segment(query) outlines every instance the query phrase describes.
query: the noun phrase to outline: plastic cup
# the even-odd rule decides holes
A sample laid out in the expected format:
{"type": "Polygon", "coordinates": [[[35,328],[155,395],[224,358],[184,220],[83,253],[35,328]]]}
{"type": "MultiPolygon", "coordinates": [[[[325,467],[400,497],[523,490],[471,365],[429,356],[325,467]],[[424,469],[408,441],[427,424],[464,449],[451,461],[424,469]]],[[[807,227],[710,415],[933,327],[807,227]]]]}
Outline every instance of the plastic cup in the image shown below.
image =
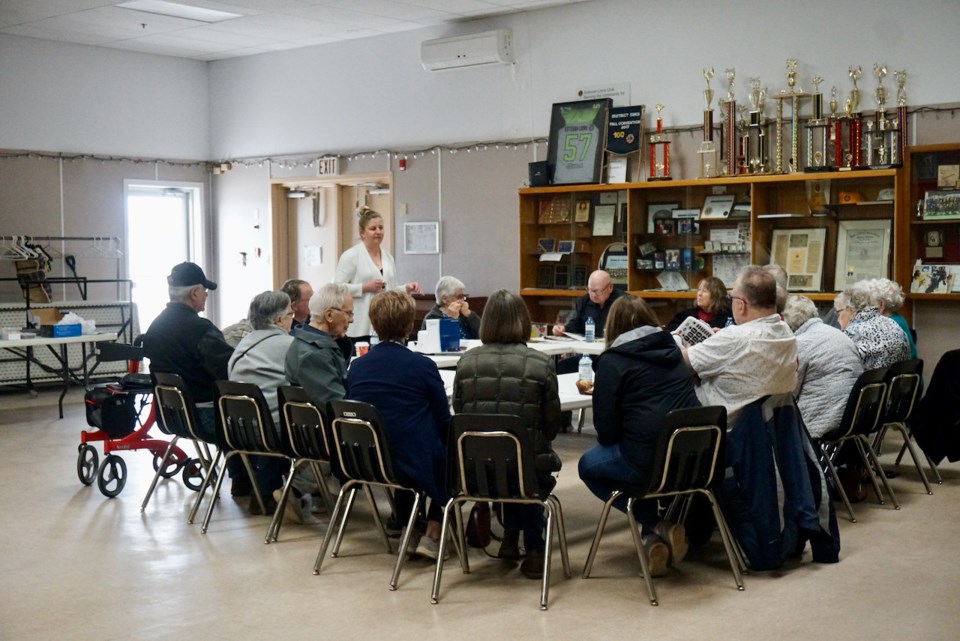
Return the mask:
{"type": "Polygon", "coordinates": [[[369,349],[369,343],[365,342],[357,342],[355,345],[357,357],[360,357],[368,353],[369,349]]]}

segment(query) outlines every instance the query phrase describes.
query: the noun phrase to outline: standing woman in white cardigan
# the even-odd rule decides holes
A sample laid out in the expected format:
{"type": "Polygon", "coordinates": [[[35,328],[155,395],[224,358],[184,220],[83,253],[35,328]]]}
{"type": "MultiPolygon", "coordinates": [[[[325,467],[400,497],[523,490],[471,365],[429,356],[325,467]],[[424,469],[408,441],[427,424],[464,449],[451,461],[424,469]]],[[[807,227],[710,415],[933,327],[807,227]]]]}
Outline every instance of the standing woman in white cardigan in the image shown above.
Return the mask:
{"type": "Polygon", "coordinates": [[[358,209],[360,242],[344,252],[341,256],[336,269],[335,282],[347,286],[354,301],[354,319],[349,328],[348,335],[353,342],[369,340],[371,328],[368,312],[369,301],[376,294],[385,290],[396,290],[414,294],[422,293],[418,284],[413,282],[397,285],[396,265],[391,254],[381,247],[384,235],[384,224],[381,215],[368,207],[364,206],[358,209]]]}

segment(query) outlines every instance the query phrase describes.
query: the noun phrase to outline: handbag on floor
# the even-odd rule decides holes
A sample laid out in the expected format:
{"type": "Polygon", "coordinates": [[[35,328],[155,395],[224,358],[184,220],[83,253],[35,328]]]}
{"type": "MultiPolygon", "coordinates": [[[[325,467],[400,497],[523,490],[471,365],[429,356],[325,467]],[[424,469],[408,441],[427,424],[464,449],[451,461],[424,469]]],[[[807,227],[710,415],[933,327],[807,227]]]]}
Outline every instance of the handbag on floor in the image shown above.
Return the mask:
{"type": "Polygon", "coordinates": [[[491,510],[488,502],[476,502],[470,512],[466,528],[466,535],[467,543],[470,547],[479,548],[485,548],[491,543],[491,510]]]}

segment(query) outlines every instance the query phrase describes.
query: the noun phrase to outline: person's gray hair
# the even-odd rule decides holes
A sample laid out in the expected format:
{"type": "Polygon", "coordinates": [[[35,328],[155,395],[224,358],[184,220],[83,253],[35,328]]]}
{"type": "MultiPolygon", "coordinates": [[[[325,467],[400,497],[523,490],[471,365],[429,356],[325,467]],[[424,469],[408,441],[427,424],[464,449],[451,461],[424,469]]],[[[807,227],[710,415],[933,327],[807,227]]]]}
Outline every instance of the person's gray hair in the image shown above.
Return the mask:
{"type": "Polygon", "coordinates": [[[773,263],[762,266],[762,270],[773,275],[777,285],[777,303],[776,305],[778,313],[783,313],[786,303],[788,295],[788,275],[784,268],[778,264],[773,263]]]}
{"type": "Polygon", "coordinates": [[[905,299],[904,293],[900,285],[896,282],[886,278],[870,279],[869,284],[871,289],[873,305],[879,306],[880,302],[883,302],[885,312],[896,313],[902,306],[905,299]]]}
{"type": "Polygon", "coordinates": [[[191,291],[198,287],[203,287],[203,285],[195,284],[196,285],[180,286],[168,286],[168,293],[170,302],[184,303],[190,298],[191,291]]]}
{"type": "Polygon", "coordinates": [[[444,296],[452,297],[457,289],[463,289],[465,286],[463,282],[452,276],[443,276],[437,282],[435,290],[435,298],[438,305],[443,305],[441,297],[444,296]]]}
{"type": "Polygon", "coordinates": [[[250,304],[247,318],[255,330],[267,329],[276,325],[275,321],[277,317],[283,315],[290,304],[290,298],[284,291],[264,291],[253,298],[250,304]]]}
{"type": "Polygon", "coordinates": [[[338,283],[327,283],[318,289],[311,298],[309,302],[309,309],[312,315],[318,319],[322,318],[323,314],[327,309],[334,308],[340,308],[343,304],[344,297],[349,294],[348,286],[338,283]]]}
{"type": "Polygon", "coordinates": [[[794,332],[810,319],[819,316],[817,308],[814,302],[806,296],[796,295],[790,295],[787,299],[783,312],[784,320],[794,332]]]}
{"type": "Polygon", "coordinates": [[[855,315],[867,308],[875,305],[873,298],[873,292],[869,282],[865,280],[860,280],[847,288],[841,293],[846,297],[847,305],[850,309],[851,313],[855,315]]]}

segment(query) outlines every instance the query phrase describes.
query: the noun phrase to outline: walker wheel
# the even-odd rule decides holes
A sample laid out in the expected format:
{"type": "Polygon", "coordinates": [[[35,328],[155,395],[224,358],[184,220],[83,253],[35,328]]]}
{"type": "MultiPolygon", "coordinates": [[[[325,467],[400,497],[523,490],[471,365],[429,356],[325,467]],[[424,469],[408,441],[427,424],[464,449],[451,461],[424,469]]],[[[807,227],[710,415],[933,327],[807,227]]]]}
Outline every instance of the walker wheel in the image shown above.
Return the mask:
{"type": "Polygon", "coordinates": [[[98,470],[98,486],[102,494],[110,498],[117,496],[123,489],[126,483],[127,471],[126,464],[122,458],[112,453],[105,457],[98,470]]]}
{"type": "Polygon", "coordinates": [[[163,455],[155,453],[153,457],[153,469],[160,472],[160,476],[168,479],[180,472],[187,460],[183,458],[176,459],[173,453],[162,470],[159,470],[161,461],[163,460],[163,455]]]}
{"type": "Polygon", "coordinates": [[[77,471],[78,477],[82,484],[88,486],[92,484],[96,478],[99,461],[98,451],[92,446],[86,443],[78,445],[77,471]]]}
{"type": "Polygon", "coordinates": [[[199,491],[203,481],[204,475],[204,469],[199,459],[195,458],[189,458],[183,466],[182,479],[185,485],[190,489],[194,491],[199,491]]]}

